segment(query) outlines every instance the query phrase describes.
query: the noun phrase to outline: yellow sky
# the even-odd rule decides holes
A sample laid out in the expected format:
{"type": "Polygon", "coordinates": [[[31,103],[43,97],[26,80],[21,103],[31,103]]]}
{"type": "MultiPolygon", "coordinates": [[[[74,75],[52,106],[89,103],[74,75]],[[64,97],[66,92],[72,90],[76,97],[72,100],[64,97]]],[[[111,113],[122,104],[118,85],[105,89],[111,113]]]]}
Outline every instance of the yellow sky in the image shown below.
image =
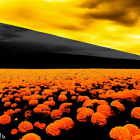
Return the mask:
{"type": "Polygon", "coordinates": [[[114,49],[135,54],[140,55],[140,10],[139,12],[140,6],[140,0],[0,0],[0,22],[3,23],[14,25],[30,29],[63,37],[93,44],[114,49]]]}

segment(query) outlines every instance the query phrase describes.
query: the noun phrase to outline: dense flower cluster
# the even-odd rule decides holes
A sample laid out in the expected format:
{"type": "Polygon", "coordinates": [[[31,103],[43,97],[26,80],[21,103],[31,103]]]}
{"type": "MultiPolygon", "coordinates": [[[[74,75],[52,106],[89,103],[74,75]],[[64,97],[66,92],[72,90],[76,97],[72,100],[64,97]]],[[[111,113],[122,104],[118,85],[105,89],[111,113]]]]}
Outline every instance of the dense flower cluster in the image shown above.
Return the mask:
{"type": "Polygon", "coordinates": [[[10,110],[4,111],[4,115],[8,115],[12,117],[13,115],[14,117],[15,111],[12,109],[8,109],[10,110]]]}
{"type": "Polygon", "coordinates": [[[20,133],[24,133],[29,132],[33,130],[33,126],[32,123],[31,123],[27,121],[25,121],[21,122],[18,126],[18,129],[20,133]]]}
{"type": "Polygon", "coordinates": [[[97,108],[97,112],[102,114],[106,116],[106,118],[108,118],[113,115],[113,113],[110,106],[108,105],[99,105],[97,108]]]}
{"type": "Polygon", "coordinates": [[[131,137],[132,137],[136,135],[140,135],[140,130],[136,125],[132,124],[127,124],[123,127],[127,129],[128,129],[129,133],[130,131],[131,137]]]}
{"type": "Polygon", "coordinates": [[[72,105],[72,103],[62,103],[59,108],[60,111],[62,111],[62,113],[70,113],[70,108],[72,105]]]}
{"type": "Polygon", "coordinates": [[[97,112],[95,113],[91,116],[91,122],[94,126],[96,124],[100,126],[105,126],[107,124],[107,120],[105,116],[104,115],[97,112]]]}
{"type": "Polygon", "coordinates": [[[41,140],[41,137],[38,135],[34,133],[28,133],[24,135],[21,140],[41,140]]]}
{"type": "Polygon", "coordinates": [[[67,96],[65,95],[59,95],[58,97],[58,101],[64,102],[67,101],[67,96]]]}
{"type": "Polygon", "coordinates": [[[111,106],[116,107],[121,113],[121,111],[125,111],[125,108],[123,104],[122,104],[118,101],[112,101],[111,104],[111,106]]]}
{"type": "Polygon", "coordinates": [[[64,117],[59,120],[54,121],[54,124],[55,122],[60,129],[64,129],[64,130],[68,131],[73,128],[74,128],[75,124],[73,120],[71,118],[67,117],[64,117]]]}
{"type": "MultiPolygon", "coordinates": [[[[47,101],[43,102],[43,104],[48,106],[51,107],[55,106],[55,101],[51,100],[52,101],[47,101]]],[[[51,97],[50,96],[50,98],[51,98],[51,97]]]]}
{"type": "Polygon", "coordinates": [[[11,123],[11,117],[8,115],[1,115],[0,118],[0,124],[5,125],[11,123]]]}
{"type": "Polygon", "coordinates": [[[132,137],[132,140],[140,140],[140,135],[136,135],[132,137]]]}
{"type": "Polygon", "coordinates": [[[38,100],[30,100],[29,103],[30,106],[33,106],[38,104],[38,100]]]}
{"type": "Polygon", "coordinates": [[[91,99],[87,96],[83,96],[79,95],[77,99],[77,103],[82,102],[83,102],[91,99]]]}
{"type": "Polygon", "coordinates": [[[33,126],[42,130],[46,128],[46,124],[45,123],[35,122],[33,126]]]}
{"type": "Polygon", "coordinates": [[[126,130],[128,129],[120,126],[118,126],[113,128],[112,128],[109,134],[112,139],[119,140],[130,140],[131,136],[128,130],[126,130]]]}
{"type": "Polygon", "coordinates": [[[51,117],[52,119],[56,119],[61,118],[62,114],[62,111],[58,109],[56,109],[51,112],[51,117]]]}
{"type": "Polygon", "coordinates": [[[132,109],[134,110],[131,111],[131,117],[136,119],[140,119],[140,107],[136,107],[132,109]]]}
{"type": "Polygon", "coordinates": [[[11,103],[11,108],[16,108],[17,107],[17,103],[13,103],[12,105],[11,103]]]}
{"type": "Polygon", "coordinates": [[[51,123],[46,127],[46,131],[49,136],[56,136],[61,134],[61,130],[58,126],[57,123],[51,123]]]}
{"type": "Polygon", "coordinates": [[[11,134],[14,135],[18,134],[18,129],[14,128],[11,130],[11,134]]]}
{"type": "Polygon", "coordinates": [[[41,140],[41,137],[33,133],[28,133],[28,132],[33,131],[33,126],[38,132],[45,129],[48,136],[57,136],[61,134],[61,130],[68,131],[76,126],[73,119],[79,124],[87,125],[91,124],[91,128],[95,129],[99,126],[104,126],[109,127],[115,124],[116,119],[122,123],[134,121],[134,124],[127,124],[123,126],[119,126],[112,128],[109,134],[111,139],[118,140],[136,140],[140,139],[140,131],[136,124],[139,124],[140,114],[140,108],[135,106],[139,105],[140,97],[140,75],[138,74],[138,70],[125,70],[125,76],[124,74],[124,70],[104,70],[105,69],[99,70],[98,69],[92,70],[85,70],[81,69],[77,70],[47,70],[39,70],[35,72],[35,70],[6,70],[1,70],[0,81],[0,98],[2,107],[1,111],[0,122],[0,126],[8,124],[15,126],[10,126],[11,130],[11,135],[18,135],[18,132],[23,133],[27,133],[29,134],[24,135],[22,140],[32,139],[30,140],[41,140]],[[126,115],[131,115],[132,118],[123,118],[124,113],[126,115]],[[134,108],[130,111],[131,107],[129,108],[132,105],[134,108]],[[17,129],[16,130],[17,124],[19,124],[17,129]],[[110,121],[113,123],[110,125],[110,121]],[[48,72],[46,76],[46,71],[48,72]],[[30,120],[32,122],[27,122],[30,120]],[[28,72],[30,71],[30,75],[28,72]]]}
{"type": "Polygon", "coordinates": [[[4,105],[5,107],[9,107],[11,104],[11,102],[5,102],[4,105]]]}
{"type": "Polygon", "coordinates": [[[25,114],[24,115],[26,119],[30,119],[33,114],[33,111],[29,110],[25,111],[25,114]]]}

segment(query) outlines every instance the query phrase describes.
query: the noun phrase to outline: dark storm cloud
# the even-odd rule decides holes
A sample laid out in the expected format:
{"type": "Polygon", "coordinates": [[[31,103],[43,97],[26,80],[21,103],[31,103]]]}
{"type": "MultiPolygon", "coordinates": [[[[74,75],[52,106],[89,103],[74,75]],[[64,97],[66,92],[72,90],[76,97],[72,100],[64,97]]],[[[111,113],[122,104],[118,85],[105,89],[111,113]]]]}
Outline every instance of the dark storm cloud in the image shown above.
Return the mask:
{"type": "Polygon", "coordinates": [[[82,18],[87,19],[93,19],[108,20],[127,26],[132,26],[139,21],[140,13],[138,9],[139,7],[140,9],[140,1],[136,0],[92,0],[94,1],[89,0],[85,0],[82,5],[78,5],[82,8],[88,8],[89,10],[83,14],[82,18]]]}
{"type": "Polygon", "coordinates": [[[58,28],[66,29],[66,30],[79,31],[83,30],[83,27],[82,27],[75,25],[68,24],[64,24],[62,25],[57,25],[58,28]]]}
{"type": "Polygon", "coordinates": [[[85,0],[85,1],[79,4],[79,7],[83,8],[87,8],[91,9],[97,7],[98,5],[99,4],[103,1],[99,0],[85,0]]]}

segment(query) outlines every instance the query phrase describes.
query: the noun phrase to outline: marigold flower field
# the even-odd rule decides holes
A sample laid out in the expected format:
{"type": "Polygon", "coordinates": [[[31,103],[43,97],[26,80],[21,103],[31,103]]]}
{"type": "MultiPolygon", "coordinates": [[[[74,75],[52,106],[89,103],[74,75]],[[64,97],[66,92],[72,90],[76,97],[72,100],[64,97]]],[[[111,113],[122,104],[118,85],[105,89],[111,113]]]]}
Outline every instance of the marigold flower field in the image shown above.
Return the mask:
{"type": "Polygon", "coordinates": [[[100,140],[104,139],[109,140],[140,140],[140,69],[0,69],[0,133],[4,133],[7,139],[22,140],[41,140],[62,139],[60,140],[69,139],[67,140],[76,139],[87,139],[100,140]]]}

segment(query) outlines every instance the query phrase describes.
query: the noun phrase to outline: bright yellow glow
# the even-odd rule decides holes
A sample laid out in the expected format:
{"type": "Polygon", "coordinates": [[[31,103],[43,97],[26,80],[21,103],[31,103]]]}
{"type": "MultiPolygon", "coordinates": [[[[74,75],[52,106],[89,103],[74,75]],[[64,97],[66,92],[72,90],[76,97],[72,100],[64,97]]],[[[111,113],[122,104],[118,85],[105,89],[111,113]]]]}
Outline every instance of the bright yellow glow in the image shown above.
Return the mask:
{"type": "Polygon", "coordinates": [[[71,0],[45,0],[43,1],[50,2],[60,2],[69,1],[71,0]]]}
{"type": "Polygon", "coordinates": [[[140,39],[140,35],[131,35],[131,37],[136,39],[140,39]]]}
{"type": "Polygon", "coordinates": [[[140,8],[140,3],[136,0],[92,0],[0,0],[0,22],[22,27],[38,31],[55,35],[67,38],[89,43],[118,50],[135,54],[140,55],[140,29],[139,31],[140,25],[140,13],[138,9],[140,8]]]}

